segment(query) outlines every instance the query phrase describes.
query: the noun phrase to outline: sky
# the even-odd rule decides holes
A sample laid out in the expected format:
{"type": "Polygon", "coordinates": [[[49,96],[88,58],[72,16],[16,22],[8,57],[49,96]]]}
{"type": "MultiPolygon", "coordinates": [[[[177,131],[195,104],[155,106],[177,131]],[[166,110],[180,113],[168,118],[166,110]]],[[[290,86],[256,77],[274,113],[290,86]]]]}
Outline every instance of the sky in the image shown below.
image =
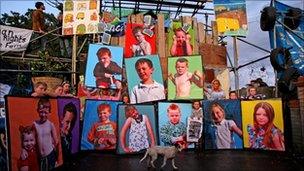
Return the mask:
{"type": "MultiPolygon", "coordinates": [[[[247,17],[249,28],[247,37],[243,39],[251,43],[270,51],[270,46],[268,32],[263,32],[260,28],[259,24],[260,16],[260,12],[264,7],[269,6],[271,0],[247,0],[246,3],[247,17]]],[[[243,68],[239,70],[240,86],[238,87],[245,87],[249,83],[251,79],[255,79],[258,77],[262,77],[265,82],[269,85],[274,86],[275,84],[275,75],[272,67],[270,63],[269,58],[243,68]],[[261,72],[259,68],[266,67],[266,72],[261,72]]],[[[238,65],[242,65],[265,56],[269,54],[256,48],[239,41],[237,41],[238,54],[238,65]]],[[[0,12],[1,14],[10,12],[11,10],[23,14],[30,8],[34,9],[37,1],[27,0],[0,0],[0,12]]],[[[293,7],[301,8],[303,11],[304,5],[304,0],[278,0],[281,2],[293,7]]],[[[224,39],[227,41],[227,48],[232,64],[233,62],[233,46],[232,39],[233,38],[229,37],[224,39]]],[[[50,6],[43,0],[46,8],[45,12],[52,13],[56,16],[60,12],[55,8],[50,6]]],[[[204,16],[195,15],[199,22],[205,22],[204,16]]],[[[231,86],[234,90],[234,74],[231,73],[231,86]]],[[[213,3],[207,3],[205,8],[213,8],[213,3]]],[[[214,16],[210,16],[209,21],[213,19],[214,21],[214,16]]],[[[230,66],[229,61],[227,61],[229,66],[230,66]]]]}

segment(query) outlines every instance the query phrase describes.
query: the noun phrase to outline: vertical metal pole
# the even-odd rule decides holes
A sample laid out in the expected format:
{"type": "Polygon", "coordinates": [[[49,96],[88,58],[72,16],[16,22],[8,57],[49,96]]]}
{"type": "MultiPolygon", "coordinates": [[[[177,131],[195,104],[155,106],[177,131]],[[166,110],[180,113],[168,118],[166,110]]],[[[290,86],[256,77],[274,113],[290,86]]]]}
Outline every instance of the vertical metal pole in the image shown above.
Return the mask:
{"type": "Polygon", "coordinates": [[[239,95],[239,77],[237,67],[238,69],[238,53],[237,42],[237,38],[235,35],[233,38],[233,42],[234,58],[234,66],[235,82],[235,89],[239,95]]]}
{"type": "Polygon", "coordinates": [[[71,77],[72,81],[71,80],[73,88],[75,85],[76,87],[76,65],[77,49],[77,35],[73,35],[73,42],[72,57],[72,73],[71,77]]]}
{"type": "MultiPolygon", "coordinates": [[[[278,97],[278,83],[277,85],[278,80],[277,75],[278,77],[277,72],[274,68],[275,78],[275,97],[278,97]]],[[[276,25],[274,25],[273,34],[273,48],[275,49],[277,47],[276,42],[276,25]]]]}
{"type": "Polygon", "coordinates": [[[206,22],[205,32],[204,43],[207,43],[207,39],[208,29],[208,15],[209,14],[205,13],[205,24],[206,22]]]}

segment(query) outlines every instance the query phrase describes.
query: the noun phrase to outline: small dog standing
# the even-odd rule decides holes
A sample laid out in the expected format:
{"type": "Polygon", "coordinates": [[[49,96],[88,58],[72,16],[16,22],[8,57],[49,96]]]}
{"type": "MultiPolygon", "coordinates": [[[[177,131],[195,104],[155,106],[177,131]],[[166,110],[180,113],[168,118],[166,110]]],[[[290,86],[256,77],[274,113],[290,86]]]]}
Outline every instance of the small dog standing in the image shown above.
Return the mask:
{"type": "MultiPolygon", "coordinates": [[[[160,146],[156,146],[148,148],[145,154],[145,156],[139,161],[142,162],[147,156],[151,160],[150,162],[153,168],[155,168],[154,163],[158,156],[158,154],[163,156],[164,157],[162,166],[160,167],[163,168],[166,164],[167,159],[172,159],[172,166],[174,169],[178,169],[179,168],[175,166],[174,159],[176,156],[177,152],[181,151],[182,150],[182,146],[179,144],[178,144],[175,146],[164,147],[160,146]]],[[[149,165],[149,160],[148,163],[149,165]]]]}

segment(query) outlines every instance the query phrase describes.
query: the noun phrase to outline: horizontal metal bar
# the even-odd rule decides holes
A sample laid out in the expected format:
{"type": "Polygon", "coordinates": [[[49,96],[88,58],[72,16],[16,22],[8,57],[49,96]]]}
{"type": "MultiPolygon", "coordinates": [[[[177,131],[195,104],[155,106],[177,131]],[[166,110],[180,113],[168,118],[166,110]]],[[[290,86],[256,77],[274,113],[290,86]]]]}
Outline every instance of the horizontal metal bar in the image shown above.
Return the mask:
{"type": "MultiPolygon", "coordinates": [[[[195,14],[207,15],[205,14],[210,15],[216,15],[213,13],[202,12],[198,12],[195,14]]],[[[147,8],[142,7],[139,9],[144,10],[155,10],[155,9],[151,7],[152,8],[147,7],[147,8]]],[[[170,9],[163,10],[163,9],[160,11],[171,12],[176,12],[176,10],[170,9]]],[[[192,11],[188,11],[184,10],[185,11],[181,11],[181,13],[186,13],[190,14],[194,13],[192,11]]],[[[109,5],[104,5],[103,7],[109,8],[113,8],[113,6],[109,5]]],[[[130,9],[130,7],[127,7],[121,6],[121,8],[126,9],[130,9]]]]}
{"type": "Polygon", "coordinates": [[[7,69],[0,69],[0,72],[13,72],[28,73],[63,73],[67,74],[74,73],[79,74],[80,72],[64,71],[47,71],[31,70],[23,70],[7,69]]]}

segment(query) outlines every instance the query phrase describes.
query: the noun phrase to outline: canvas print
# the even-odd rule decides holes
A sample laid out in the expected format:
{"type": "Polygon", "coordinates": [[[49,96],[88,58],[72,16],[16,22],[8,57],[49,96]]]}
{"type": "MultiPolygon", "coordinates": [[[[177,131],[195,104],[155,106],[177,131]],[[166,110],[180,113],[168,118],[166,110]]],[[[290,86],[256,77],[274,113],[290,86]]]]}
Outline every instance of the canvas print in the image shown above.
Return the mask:
{"type": "Polygon", "coordinates": [[[154,33],[154,27],[153,25],[135,24],[127,23],[129,24],[126,24],[125,44],[124,55],[125,58],[128,58],[136,56],[143,56],[156,54],[156,36],[154,33]]]}
{"type": "Polygon", "coordinates": [[[187,120],[187,142],[192,142],[197,143],[201,137],[202,136],[203,126],[203,113],[201,101],[197,100],[192,102],[192,112],[190,116],[187,120]]]}
{"type": "Polygon", "coordinates": [[[187,128],[186,123],[187,125],[187,119],[191,114],[192,106],[191,108],[191,103],[175,103],[159,102],[158,105],[158,121],[159,129],[160,145],[163,146],[172,146],[176,144],[180,144],[182,146],[186,148],[188,147],[189,148],[186,137],[187,128]]]}
{"type": "Polygon", "coordinates": [[[63,4],[63,27],[62,25],[63,31],[63,35],[83,34],[87,34],[98,33],[99,14],[100,10],[99,7],[101,2],[92,0],[90,1],[84,0],[74,1],[70,0],[66,0],[63,4]]]}
{"type": "Polygon", "coordinates": [[[89,47],[88,57],[87,61],[85,77],[85,85],[88,87],[106,88],[117,89],[121,88],[122,70],[123,48],[121,47],[108,46],[97,44],[90,44],[89,47]]]}
{"type": "Polygon", "coordinates": [[[39,170],[40,167],[43,170],[51,170],[63,164],[62,155],[60,133],[60,129],[58,113],[57,99],[20,97],[7,96],[6,100],[7,112],[8,136],[8,143],[10,163],[10,168],[13,170],[20,170],[28,168],[30,170],[39,170]]]}
{"type": "Polygon", "coordinates": [[[202,64],[201,57],[199,56],[192,56],[190,57],[176,57],[168,58],[168,100],[177,99],[202,99],[203,97],[203,83],[204,81],[202,69],[202,64]]]}
{"type": "Polygon", "coordinates": [[[63,155],[64,161],[68,160],[71,155],[76,153],[79,151],[80,131],[79,125],[80,119],[80,100],[77,98],[58,98],[58,111],[60,126],[60,133],[62,149],[62,153],[63,155]]]}
{"type": "Polygon", "coordinates": [[[192,27],[192,25],[185,23],[174,21],[176,22],[172,22],[172,24],[170,28],[169,29],[168,37],[167,41],[171,57],[172,56],[187,56],[194,55],[193,52],[193,47],[195,38],[194,37],[194,31],[192,27]]]}
{"type": "Polygon", "coordinates": [[[243,143],[242,138],[243,134],[242,125],[242,120],[240,106],[241,105],[239,100],[220,100],[216,101],[208,100],[203,101],[204,121],[204,125],[205,147],[207,149],[243,149],[243,143]]]}
{"type": "Polygon", "coordinates": [[[122,102],[107,101],[95,100],[87,99],[85,105],[84,120],[83,124],[83,128],[81,142],[81,150],[112,150],[116,149],[117,139],[117,106],[122,102]]]}
{"type": "Polygon", "coordinates": [[[236,0],[232,1],[222,0],[214,0],[214,9],[216,18],[217,26],[219,34],[227,36],[246,36],[248,31],[247,19],[246,8],[246,4],[245,0],[236,0]]]}
{"type": "Polygon", "coordinates": [[[163,81],[161,68],[159,58],[157,55],[150,55],[152,56],[147,56],[125,59],[126,72],[128,83],[128,87],[130,99],[131,104],[147,102],[161,100],[165,99],[165,93],[163,81]]]}
{"type": "Polygon", "coordinates": [[[135,153],[144,152],[148,148],[157,144],[156,129],[156,121],[154,107],[153,105],[133,105],[119,105],[118,114],[119,137],[119,141],[117,151],[118,154],[135,153]]]}
{"type": "Polygon", "coordinates": [[[284,134],[283,114],[282,105],[282,101],[279,99],[275,99],[273,100],[266,100],[246,101],[242,101],[241,107],[242,106],[244,138],[244,147],[247,148],[266,150],[270,150],[285,151],[284,134]]]}
{"type": "Polygon", "coordinates": [[[203,126],[203,121],[201,117],[201,119],[193,118],[189,117],[187,120],[187,142],[198,142],[200,137],[201,137],[203,126]]]}

